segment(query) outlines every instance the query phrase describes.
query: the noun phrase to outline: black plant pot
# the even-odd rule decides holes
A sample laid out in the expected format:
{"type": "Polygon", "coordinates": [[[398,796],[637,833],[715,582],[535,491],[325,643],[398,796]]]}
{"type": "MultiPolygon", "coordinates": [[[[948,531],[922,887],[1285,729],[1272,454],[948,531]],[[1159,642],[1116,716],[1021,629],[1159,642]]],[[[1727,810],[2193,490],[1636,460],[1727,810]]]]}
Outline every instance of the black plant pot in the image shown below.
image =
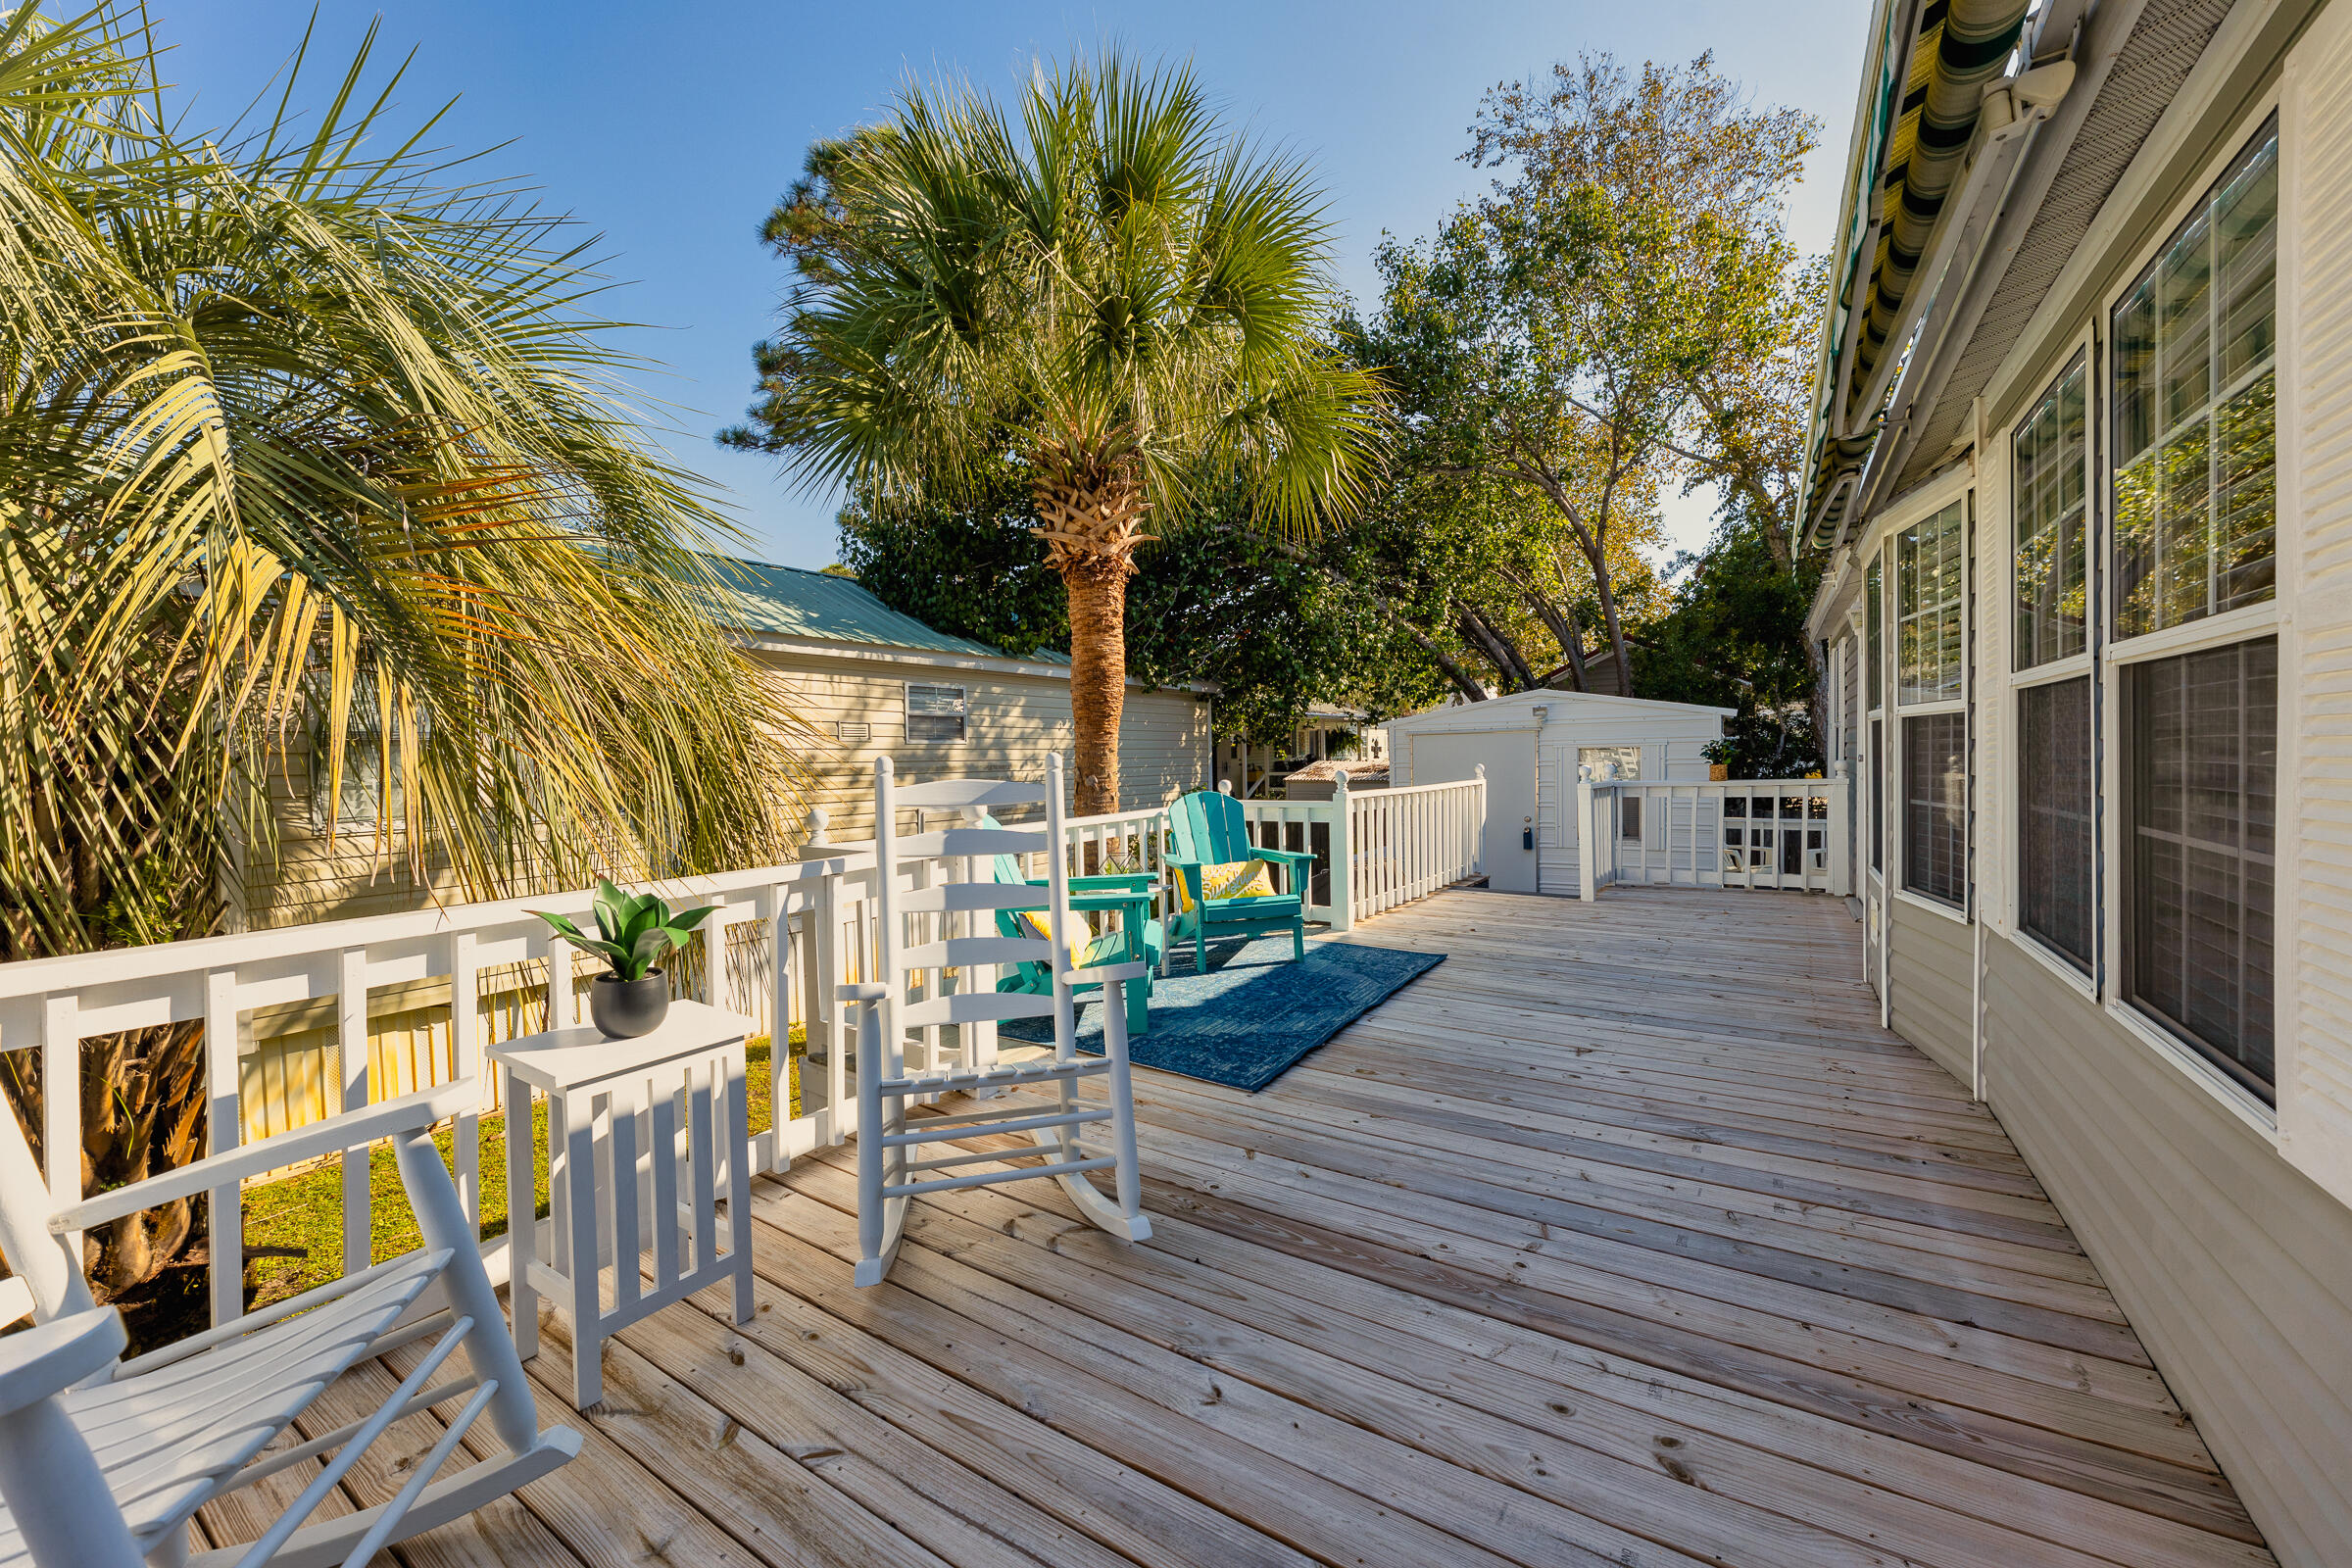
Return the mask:
{"type": "Polygon", "coordinates": [[[591,1019],[608,1038],[630,1038],[648,1034],[660,1026],[666,1014],[670,1000],[665,974],[657,967],[635,981],[620,981],[609,973],[598,975],[592,983],[589,995],[591,1019]]]}

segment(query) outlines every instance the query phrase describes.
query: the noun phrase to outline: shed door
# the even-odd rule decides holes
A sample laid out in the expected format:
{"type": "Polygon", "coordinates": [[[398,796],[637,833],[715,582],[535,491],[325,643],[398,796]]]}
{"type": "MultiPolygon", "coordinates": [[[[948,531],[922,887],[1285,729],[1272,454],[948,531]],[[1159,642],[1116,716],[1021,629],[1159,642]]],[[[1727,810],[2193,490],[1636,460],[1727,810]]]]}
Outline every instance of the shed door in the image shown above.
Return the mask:
{"type": "Polygon", "coordinates": [[[1485,855],[1490,886],[1499,891],[1530,893],[1538,892],[1537,854],[1525,847],[1536,825],[1537,798],[1535,730],[1420,734],[1412,737],[1412,780],[1416,785],[1473,778],[1479,765],[1485,765],[1488,788],[1488,815],[1485,855]]]}

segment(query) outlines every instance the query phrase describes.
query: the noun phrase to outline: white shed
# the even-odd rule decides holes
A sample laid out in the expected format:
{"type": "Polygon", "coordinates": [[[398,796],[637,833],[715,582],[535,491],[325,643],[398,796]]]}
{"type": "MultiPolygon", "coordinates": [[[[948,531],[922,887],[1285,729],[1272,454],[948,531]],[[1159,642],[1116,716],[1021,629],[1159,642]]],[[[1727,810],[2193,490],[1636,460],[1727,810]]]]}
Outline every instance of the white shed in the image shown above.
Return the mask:
{"type": "Polygon", "coordinates": [[[1573,789],[1580,764],[1621,777],[1679,782],[1707,780],[1710,767],[1699,749],[1723,736],[1723,721],[1736,710],[1545,689],[1470,704],[1451,704],[1389,722],[1393,776],[1400,784],[1424,784],[1470,777],[1482,763],[1488,780],[1488,866],[1491,886],[1502,891],[1574,894],[1579,887],[1573,789]]]}

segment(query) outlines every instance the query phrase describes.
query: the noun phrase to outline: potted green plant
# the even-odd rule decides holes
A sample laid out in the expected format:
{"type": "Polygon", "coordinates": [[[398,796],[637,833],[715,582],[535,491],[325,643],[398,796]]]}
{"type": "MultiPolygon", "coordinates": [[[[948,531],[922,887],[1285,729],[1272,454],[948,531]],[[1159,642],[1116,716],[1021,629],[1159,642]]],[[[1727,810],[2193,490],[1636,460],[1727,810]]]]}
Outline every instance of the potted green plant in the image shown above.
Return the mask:
{"type": "Polygon", "coordinates": [[[609,880],[601,881],[592,906],[599,936],[591,939],[565,915],[533,910],[558,936],[604,958],[609,970],[592,981],[589,995],[591,1019],[608,1038],[630,1038],[650,1033],[663,1021],[670,999],[666,974],[658,963],[667,951],[683,947],[693,930],[713,910],[711,905],[672,913],[662,899],[651,893],[630,896],[609,880]]]}
{"type": "Polygon", "coordinates": [[[1701,756],[1710,763],[1710,780],[1715,781],[1726,781],[1729,777],[1729,766],[1737,752],[1736,744],[1727,738],[1719,738],[1700,747],[1701,756]]]}

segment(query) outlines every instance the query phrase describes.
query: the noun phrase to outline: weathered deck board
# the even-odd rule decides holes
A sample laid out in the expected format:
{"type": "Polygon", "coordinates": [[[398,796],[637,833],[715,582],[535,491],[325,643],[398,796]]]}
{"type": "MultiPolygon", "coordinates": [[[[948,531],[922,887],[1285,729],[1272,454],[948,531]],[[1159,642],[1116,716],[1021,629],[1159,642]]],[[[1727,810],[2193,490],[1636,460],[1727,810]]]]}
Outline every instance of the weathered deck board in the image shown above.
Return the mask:
{"type": "MultiPolygon", "coordinates": [[[[1669,1564],[2256,1568],[2272,1558],[2049,1200],[1991,1117],[1953,1080],[1879,1026],[1845,907],[1827,898],[1650,890],[1578,902],[1451,892],[1376,919],[1346,940],[1447,953],[1443,963],[1256,1097],[1143,1071],[1137,1093],[1154,1241],[1135,1249],[1092,1231],[1046,1183],[937,1196],[914,1204],[899,1268],[883,1288],[851,1288],[854,1189],[846,1151],[804,1159],[786,1181],[756,1186],[759,1314],[738,1331],[720,1292],[669,1308],[608,1348],[608,1404],[585,1419],[564,1410],[560,1324],[534,1373],[544,1411],[590,1431],[584,1457],[497,1513],[400,1549],[410,1565],[491,1561],[1047,1565],[1669,1564]]],[[[368,1470],[345,1489],[362,1503],[385,1483],[368,1470]]]]}

